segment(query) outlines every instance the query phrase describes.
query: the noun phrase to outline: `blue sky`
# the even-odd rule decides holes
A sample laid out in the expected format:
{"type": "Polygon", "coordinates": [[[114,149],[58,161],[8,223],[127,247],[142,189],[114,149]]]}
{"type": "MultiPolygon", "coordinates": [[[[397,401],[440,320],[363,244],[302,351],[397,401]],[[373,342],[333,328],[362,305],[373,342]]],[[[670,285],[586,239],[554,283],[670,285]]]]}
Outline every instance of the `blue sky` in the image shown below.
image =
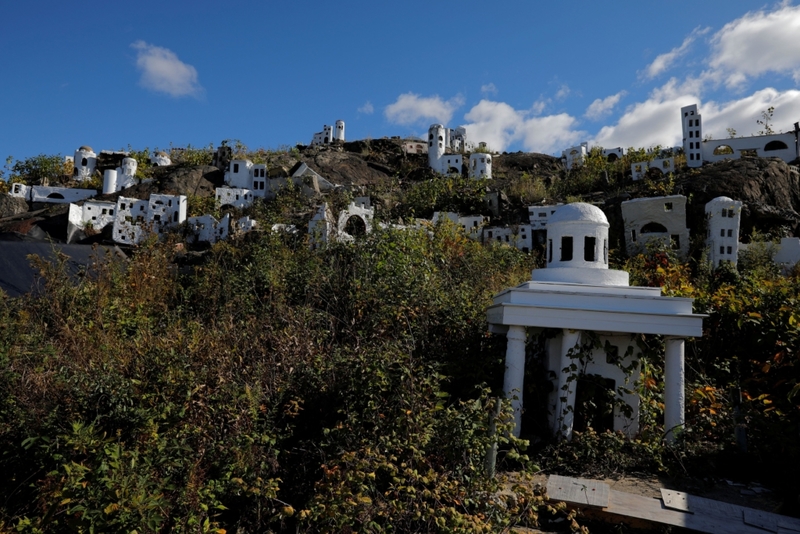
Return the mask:
{"type": "Polygon", "coordinates": [[[725,138],[728,126],[747,136],[757,131],[760,112],[773,105],[775,131],[788,130],[800,119],[800,7],[796,2],[694,1],[649,2],[620,0],[613,2],[459,1],[226,2],[160,3],[62,2],[6,2],[0,11],[0,155],[19,159],[43,153],[68,155],[85,143],[98,150],[218,144],[222,139],[238,139],[251,148],[272,148],[310,142],[313,133],[338,119],[345,120],[347,140],[425,134],[429,124],[466,125],[470,141],[486,141],[494,150],[554,153],[584,141],[607,147],[677,145],[681,137],[679,107],[699,102],[706,134],[725,138]]]}

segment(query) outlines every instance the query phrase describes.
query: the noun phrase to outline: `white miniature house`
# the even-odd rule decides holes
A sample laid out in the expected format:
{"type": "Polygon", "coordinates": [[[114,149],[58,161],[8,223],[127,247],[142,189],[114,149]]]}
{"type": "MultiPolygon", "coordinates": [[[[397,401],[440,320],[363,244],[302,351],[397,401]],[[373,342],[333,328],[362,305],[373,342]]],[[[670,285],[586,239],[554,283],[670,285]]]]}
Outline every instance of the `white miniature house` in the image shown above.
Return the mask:
{"type": "Polygon", "coordinates": [[[562,162],[565,166],[566,170],[572,170],[581,167],[584,163],[585,159],[588,155],[588,143],[585,142],[578,146],[572,147],[562,151],[562,162]]]}
{"type": "Polygon", "coordinates": [[[553,388],[549,396],[548,409],[552,431],[566,439],[571,438],[575,416],[576,380],[581,374],[596,374],[614,382],[613,389],[630,408],[628,412],[615,405],[613,427],[633,437],[638,431],[638,398],[619,389],[627,384],[629,390],[638,377],[638,367],[631,350],[633,334],[655,334],[665,336],[666,349],[664,402],[665,406],[664,426],[667,439],[672,440],[684,423],[684,338],[702,335],[702,315],[692,314],[692,299],[663,297],[660,288],[630,287],[628,272],[608,269],[608,221],[600,209],[589,204],[575,203],[559,207],[548,221],[547,268],[533,270],[531,281],[497,294],[486,313],[491,332],[507,334],[507,345],[504,390],[515,410],[515,436],[520,434],[523,403],[526,343],[529,328],[534,333],[553,328],[556,334],[547,341],[544,365],[552,378],[553,388]],[[595,349],[581,355],[579,349],[584,331],[596,332],[602,344],[607,340],[622,361],[616,362],[604,351],[595,349]]]}
{"type": "Polygon", "coordinates": [[[125,244],[138,244],[145,238],[148,232],[159,234],[168,229],[176,226],[186,221],[187,207],[187,197],[183,195],[172,195],[152,194],[149,200],[142,200],[120,196],[117,200],[113,231],[113,240],[118,243],[125,244]]]}
{"type": "Polygon", "coordinates": [[[440,124],[434,124],[429,127],[428,152],[429,167],[438,173],[442,174],[461,173],[463,164],[463,156],[460,154],[447,154],[446,150],[451,149],[450,142],[450,136],[451,130],[440,124]]]}
{"type": "Polygon", "coordinates": [[[311,146],[319,146],[328,145],[336,141],[345,142],[345,124],[343,120],[335,121],[334,126],[326,125],[323,126],[323,131],[321,132],[314,133],[312,137],[311,146]]]}
{"type": "Polygon", "coordinates": [[[82,182],[91,179],[95,169],[97,158],[95,153],[90,146],[82,146],[76,150],[73,157],[73,165],[74,163],[73,174],[77,182],[82,182]]]}
{"type": "Polygon", "coordinates": [[[686,226],[686,198],[680,194],[660,197],[640,198],[626,201],[621,203],[621,209],[624,222],[626,250],[629,255],[637,254],[645,251],[648,243],[659,240],[676,251],[682,258],[687,256],[689,248],[689,230],[686,226]]]}
{"type": "Polygon", "coordinates": [[[739,248],[739,233],[742,203],[723,196],[715,198],[706,204],[705,209],[707,228],[706,245],[708,249],[708,260],[715,268],[726,262],[737,265],[739,248]]]}
{"type": "Polygon", "coordinates": [[[487,153],[474,153],[470,155],[469,172],[471,178],[478,179],[492,179],[492,155],[487,153]]]}

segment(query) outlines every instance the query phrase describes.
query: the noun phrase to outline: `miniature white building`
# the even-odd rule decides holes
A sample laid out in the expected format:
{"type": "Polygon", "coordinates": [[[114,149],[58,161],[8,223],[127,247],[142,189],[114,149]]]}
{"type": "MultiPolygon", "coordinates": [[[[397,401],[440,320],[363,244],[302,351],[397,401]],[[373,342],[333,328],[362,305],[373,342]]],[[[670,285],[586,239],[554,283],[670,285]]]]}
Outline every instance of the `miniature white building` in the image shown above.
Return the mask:
{"type": "Polygon", "coordinates": [[[138,163],[136,159],[129,157],[127,157],[122,160],[121,166],[116,169],[117,176],[116,177],[116,191],[120,191],[136,184],[136,180],[135,176],[138,168],[138,163]]]}
{"type": "Polygon", "coordinates": [[[158,151],[160,152],[155,153],[150,156],[150,161],[153,166],[167,166],[172,164],[171,160],[167,153],[162,151],[158,151]]]}
{"type": "Polygon", "coordinates": [[[423,140],[417,139],[407,139],[402,142],[403,151],[407,154],[428,154],[428,146],[423,140]]]}
{"type": "Polygon", "coordinates": [[[519,225],[500,227],[487,227],[483,229],[483,243],[488,245],[492,243],[505,244],[513,247],[524,252],[529,252],[532,248],[534,240],[534,233],[530,224],[521,224],[519,225]]]}
{"type": "Polygon", "coordinates": [[[650,169],[654,169],[665,175],[675,171],[674,157],[669,157],[667,158],[657,158],[650,161],[645,161],[633,163],[631,165],[632,177],[633,181],[637,181],[643,178],[650,169]]]}
{"type": "Polygon", "coordinates": [[[323,131],[313,134],[311,146],[319,146],[331,144],[334,141],[338,141],[345,142],[345,123],[341,120],[336,120],[335,126],[323,125],[323,131]]]}
{"type": "Polygon", "coordinates": [[[683,135],[683,146],[688,166],[694,168],[702,166],[705,161],[711,163],[727,159],[737,159],[744,155],[749,155],[761,157],[777,157],[788,163],[800,156],[800,147],[798,137],[798,126],[793,132],[725,139],[703,139],[702,118],[698,111],[697,104],[681,108],[683,135]]]}
{"type": "Polygon", "coordinates": [[[742,203],[727,197],[722,196],[713,199],[705,205],[705,210],[707,226],[707,233],[706,244],[708,248],[708,260],[714,267],[718,267],[724,262],[728,262],[736,266],[738,262],[739,242],[739,233],[742,203]]]}
{"type": "Polygon", "coordinates": [[[93,189],[81,189],[60,187],[38,186],[30,186],[19,183],[13,183],[11,190],[8,194],[14,197],[22,198],[29,202],[52,203],[61,204],[81,201],[96,195],[97,191],[93,189]]]}
{"type": "Polygon", "coordinates": [[[253,176],[252,172],[253,164],[250,160],[235,159],[230,161],[229,165],[229,169],[225,174],[224,180],[227,185],[234,188],[241,188],[250,189],[252,185],[253,176]]]}
{"type": "Polygon", "coordinates": [[[230,206],[239,209],[243,209],[249,207],[253,204],[255,196],[251,190],[244,188],[222,187],[220,188],[216,188],[215,195],[217,204],[222,207],[230,206]]]}
{"type": "Polygon", "coordinates": [[[102,192],[104,195],[113,193],[117,191],[117,170],[111,169],[106,169],[104,172],[104,176],[102,192]]]}
{"type": "Polygon", "coordinates": [[[461,173],[463,165],[463,156],[460,154],[447,154],[446,149],[451,148],[449,144],[450,140],[449,136],[451,130],[440,124],[432,124],[429,129],[428,151],[429,167],[438,173],[442,174],[461,173]]]}
{"type": "Polygon", "coordinates": [[[219,241],[227,239],[229,234],[230,220],[230,214],[226,214],[219,221],[210,214],[188,218],[187,223],[187,242],[192,243],[206,243],[213,244],[219,241]]]}
{"type": "Polygon", "coordinates": [[[308,231],[309,235],[309,244],[313,250],[328,243],[332,236],[334,225],[333,217],[327,203],[323,203],[319,208],[309,223],[308,231]]]}
{"type": "Polygon", "coordinates": [[[90,227],[95,231],[99,231],[109,224],[113,224],[115,217],[116,203],[104,201],[85,201],[82,206],[72,203],[69,205],[67,232],[67,241],[71,242],[75,233],[80,230],[90,227]]]}
{"type": "Polygon", "coordinates": [[[621,210],[624,221],[626,249],[628,254],[632,255],[643,252],[650,241],[660,240],[678,252],[681,257],[687,257],[689,245],[689,230],[686,226],[686,197],[679,195],[670,196],[632,199],[621,203],[621,210]]]}
{"type": "Polygon", "coordinates": [[[470,155],[469,173],[471,178],[478,179],[492,179],[492,155],[487,153],[474,153],[470,155]]]}
{"type": "Polygon", "coordinates": [[[602,150],[602,155],[610,164],[620,159],[624,156],[624,150],[620,147],[615,147],[617,148],[605,149],[602,150]]]}
{"type": "Polygon", "coordinates": [[[687,166],[691,168],[701,167],[703,163],[702,136],[702,118],[699,113],[697,104],[692,105],[681,108],[684,153],[686,157],[687,166]]]}
{"type": "Polygon", "coordinates": [[[537,230],[545,229],[550,216],[554,214],[557,208],[563,204],[558,204],[554,205],[528,206],[529,219],[532,229],[537,230]]]}
{"type": "MultiPolygon", "coordinates": [[[[672,440],[684,423],[684,337],[702,336],[702,315],[692,314],[692,299],[662,297],[660,288],[630,287],[628,273],[608,269],[608,221],[601,210],[589,204],[577,203],[560,207],[548,222],[547,268],[532,271],[532,280],[498,294],[486,313],[491,332],[506,334],[508,340],[504,389],[515,410],[515,436],[520,434],[523,399],[527,330],[556,329],[556,335],[548,340],[545,367],[555,377],[549,404],[553,432],[569,440],[573,431],[577,378],[586,363],[586,371],[614,381],[613,389],[616,394],[624,384],[633,384],[638,378],[638,365],[628,347],[633,345],[631,334],[657,334],[665,336],[666,350],[664,403],[665,407],[664,426],[667,439],[672,440]],[[616,347],[615,353],[621,356],[620,366],[606,355],[591,349],[588,354],[580,354],[582,331],[598,332],[601,339],[616,347]],[[632,369],[630,374],[621,372],[623,368],[632,369]]],[[[633,436],[638,432],[638,397],[623,394],[620,400],[630,405],[632,416],[628,417],[617,405],[614,409],[614,428],[633,436]]]]}
{"type": "Polygon", "coordinates": [[[187,197],[183,195],[178,196],[170,195],[152,194],[149,200],[142,200],[120,196],[117,200],[113,232],[113,240],[118,243],[125,244],[139,244],[149,232],[159,234],[169,228],[177,226],[186,220],[187,204],[187,197]]]}
{"type": "Polygon", "coordinates": [[[584,142],[577,146],[568,148],[562,152],[562,162],[567,170],[575,169],[582,166],[588,154],[588,143],[584,142]]]}
{"type": "Polygon", "coordinates": [[[335,127],[333,135],[333,139],[341,142],[345,142],[345,124],[343,120],[336,120],[335,123],[335,127]]]}
{"type": "Polygon", "coordinates": [[[73,163],[74,165],[73,174],[77,182],[82,182],[91,179],[95,169],[97,160],[95,152],[88,146],[82,146],[74,152],[73,163]]]}

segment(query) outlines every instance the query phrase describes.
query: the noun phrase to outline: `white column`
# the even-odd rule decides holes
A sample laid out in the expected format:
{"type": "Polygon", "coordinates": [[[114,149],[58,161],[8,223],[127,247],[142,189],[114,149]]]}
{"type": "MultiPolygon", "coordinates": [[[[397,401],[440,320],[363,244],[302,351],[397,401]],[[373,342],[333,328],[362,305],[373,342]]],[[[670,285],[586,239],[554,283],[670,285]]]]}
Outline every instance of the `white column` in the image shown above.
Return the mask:
{"type": "Polygon", "coordinates": [[[519,437],[521,429],[521,414],[523,403],[523,395],[525,360],[525,354],[526,332],[525,327],[513,325],[509,327],[507,334],[507,342],[506,365],[504,379],[504,391],[506,398],[511,399],[512,406],[514,409],[514,414],[515,426],[513,432],[514,436],[519,437]]]}
{"type": "Polygon", "coordinates": [[[573,358],[569,356],[569,351],[575,347],[580,341],[580,330],[564,329],[562,335],[561,353],[558,374],[556,412],[554,434],[560,434],[565,440],[570,440],[572,435],[574,418],[575,400],[578,370],[563,370],[571,367],[574,362],[573,358]],[[568,379],[575,374],[573,380],[568,379]]]}
{"type": "Polygon", "coordinates": [[[664,421],[665,433],[667,442],[673,442],[682,429],[685,421],[684,413],[685,401],[685,395],[684,342],[684,338],[668,337],[665,340],[665,360],[664,421]]]}

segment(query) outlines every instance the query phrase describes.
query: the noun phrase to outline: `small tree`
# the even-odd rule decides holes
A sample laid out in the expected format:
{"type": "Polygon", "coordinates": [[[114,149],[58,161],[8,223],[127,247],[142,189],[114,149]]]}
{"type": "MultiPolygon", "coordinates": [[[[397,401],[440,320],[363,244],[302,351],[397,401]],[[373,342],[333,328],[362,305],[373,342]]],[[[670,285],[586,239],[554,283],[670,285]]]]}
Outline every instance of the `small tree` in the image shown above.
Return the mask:
{"type": "Polygon", "coordinates": [[[774,106],[770,106],[767,110],[761,112],[761,118],[756,120],[757,124],[761,125],[763,129],[758,132],[758,135],[770,135],[775,133],[772,127],[772,123],[774,111],[774,106]]]}

